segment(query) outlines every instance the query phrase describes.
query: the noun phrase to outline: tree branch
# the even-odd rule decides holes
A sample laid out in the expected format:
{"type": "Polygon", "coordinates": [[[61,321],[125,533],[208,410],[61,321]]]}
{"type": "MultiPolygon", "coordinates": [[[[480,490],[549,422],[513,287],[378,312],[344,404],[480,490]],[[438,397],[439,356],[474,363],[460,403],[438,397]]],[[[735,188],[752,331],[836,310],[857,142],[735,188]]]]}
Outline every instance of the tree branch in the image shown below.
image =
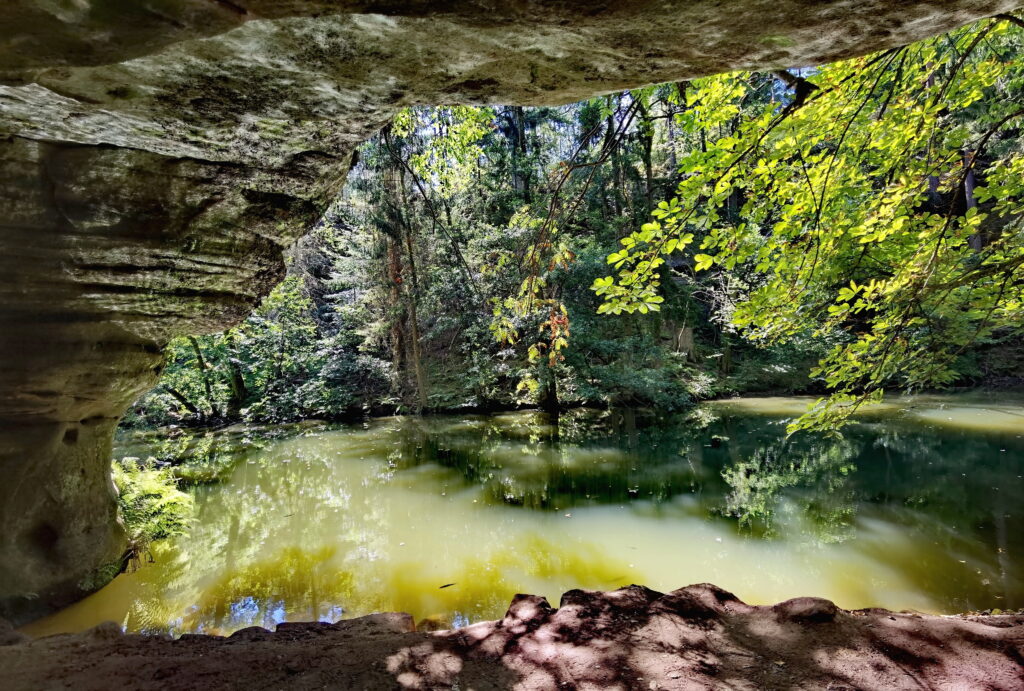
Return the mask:
{"type": "Polygon", "coordinates": [[[179,402],[188,412],[197,417],[200,418],[204,417],[201,411],[192,403],[179,391],[173,387],[167,384],[162,384],[161,388],[179,402]]]}
{"type": "Polygon", "coordinates": [[[1004,13],[996,14],[993,18],[1009,22],[1018,26],[1019,27],[1024,28],[1024,20],[1012,15],[1004,13]]]}

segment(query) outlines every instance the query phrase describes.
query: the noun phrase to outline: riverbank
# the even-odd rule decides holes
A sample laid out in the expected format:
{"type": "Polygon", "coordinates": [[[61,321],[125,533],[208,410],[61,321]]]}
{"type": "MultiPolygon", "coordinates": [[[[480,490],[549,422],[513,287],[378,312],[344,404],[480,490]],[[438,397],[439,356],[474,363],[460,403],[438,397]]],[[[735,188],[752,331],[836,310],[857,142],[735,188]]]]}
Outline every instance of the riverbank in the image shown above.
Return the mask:
{"type": "MultiPolygon", "coordinates": [[[[329,416],[286,418],[271,420],[249,420],[241,418],[219,418],[215,420],[184,419],[160,426],[122,426],[118,431],[120,439],[171,438],[182,435],[200,435],[250,427],[335,425],[363,423],[378,419],[412,415],[429,418],[456,415],[491,415],[521,412],[550,413],[538,405],[491,402],[482,404],[433,407],[417,412],[405,406],[398,405],[351,409],[343,414],[329,416]]],[[[783,398],[805,401],[803,405],[786,411],[793,418],[803,414],[812,403],[827,393],[824,389],[809,385],[803,388],[781,388],[739,392],[727,391],[693,399],[678,410],[662,411],[648,407],[610,405],[607,401],[577,402],[561,405],[558,409],[559,416],[583,409],[608,412],[619,411],[654,419],[686,416],[702,405],[726,402],[783,398]]],[[[892,402],[950,396],[986,398],[995,395],[1001,398],[1016,398],[1024,400],[1024,379],[1007,378],[997,381],[988,381],[978,386],[949,387],[945,389],[929,389],[910,395],[889,396],[882,406],[866,406],[861,410],[870,413],[892,402]]]]}
{"type": "Polygon", "coordinates": [[[772,689],[964,689],[1017,690],[1024,687],[1024,614],[989,616],[935,616],[874,610],[846,611],[825,600],[804,597],[771,606],[751,606],[713,585],[697,585],[662,594],[636,585],[609,592],[573,590],[564,594],[557,610],[538,596],[516,596],[504,618],[449,631],[416,632],[411,615],[379,614],[335,623],[286,623],[273,632],[253,626],[226,637],[188,635],[177,638],[124,634],[111,622],[83,634],[53,636],[0,647],[0,666],[8,689],[74,688],[79,689],[347,688],[372,689],[772,689]]]}

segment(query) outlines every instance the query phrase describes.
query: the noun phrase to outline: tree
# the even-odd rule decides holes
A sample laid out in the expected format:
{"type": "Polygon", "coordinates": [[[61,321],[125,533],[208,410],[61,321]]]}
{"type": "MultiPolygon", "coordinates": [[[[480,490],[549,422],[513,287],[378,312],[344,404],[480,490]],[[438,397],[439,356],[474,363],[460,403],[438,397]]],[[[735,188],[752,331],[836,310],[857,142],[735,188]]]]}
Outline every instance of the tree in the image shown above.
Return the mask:
{"type": "Polygon", "coordinates": [[[915,45],[819,68],[804,76],[781,72],[774,87],[751,73],[736,73],[695,81],[677,122],[685,132],[707,135],[707,147],[689,151],[680,161],[681,180],[672,199],[659,203],[651,221],[622,240],[622,249],[607,257],[619,274],[598,279],[592,288],[606,300],[600,310],[609,313],[658,311],[666,258],[700,244],[692,259],[693,272],[726,272],[743,278],[728,320],[754,342],[775,345],[805,334],[837,341],[812,374],[822,378],[833,391],[790,428],[835,428],[862,404],[878,400],[887,385],[912,390],[953,382],[958,357],[974,344],[1019,323],[1024,303],[1024,247],[1021,222],[1024,210],[1024,163],[1016,133],[1022,115],[1024,69],[1018,59],[1022,30],[1014,22],[994,19],[915,45]],[[786,99],[775,101],[777,84],[786,86],[786,99]],[[739,214],[730,213],[730,203],[740,200],[739,214]]]}

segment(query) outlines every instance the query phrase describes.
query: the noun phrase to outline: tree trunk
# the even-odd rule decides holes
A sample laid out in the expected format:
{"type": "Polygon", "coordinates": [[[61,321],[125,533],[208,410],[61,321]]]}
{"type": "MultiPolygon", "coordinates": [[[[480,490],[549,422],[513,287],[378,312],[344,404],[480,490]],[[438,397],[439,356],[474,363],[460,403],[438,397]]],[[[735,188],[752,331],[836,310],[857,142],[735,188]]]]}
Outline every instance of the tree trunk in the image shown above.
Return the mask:
{"type": "Polygon", "coordinates": [[[417,312],[418,289],[413,248],[411,237],[411,231],[406,227],[405,238],[412,279],[412,290],[408,292],[408,304],[410,320],[412,348],[412,355],[417,392],[418,404],[417,412],[421,412],[428,407],[428,392],[425,374],[423,367],[420,346],[420,336],[417,312]]]}
{"type": "Polygon", "coordinates": [[[557,378],[553,370],[549,367],[544,367],[543,372],[545,380],[540,391],[539,407],[547,416],[551,431],[549,438],[550,442],[557,443],[560,439],[559,431],[560,415],[560,407],[557,388],[557,378]]]}
{"type": "Polygon", "coordinates": [[[405,371],[405,355],[406,347],[402,322],[402,285],[400,249],[393,237],[386,236],[387,272],[389,288],[388,292],[389,338],[392,355],[392,364],[396,379],[395,383],[399,390],[400,397],[403,393],[401,383],[397,378],[399,373],[405,371]]]}
{"type": "Polygon", "coordinates": [[[654,135],[653,122],[650,118],[649,108],[645,105],[639,107],[641,118],[640,128],[638,128],[641,140],[641,153],[645,174],[645,217],[654,208],[653,197],[653,141],[654,135]]]}
{"type": "MultiPolygon", "coordinates": [[[[963,159],[965,167],[969,166],[964,177],[964,186],[965,212],[977,207],[977,202],[974,193],[976,184],[976,180],[972,163],[972,155],[968,152],[964,152],[963,159]]],[[[969,244],[972,250],[979,252],[983,249],[985,242],[983,234],[980,230],[969,237],[969,244]]]]}
{"type": "Polygon", "coordinates": [[[526,203],[532,203],[532,197],[530,179],[530,173],[528,169],[527,156],[528,150],[527,146],[525,109],[521,106],[512,106],[511,111],[511,116],[510,120],[513,131],[513,142],[512,153],[514,185],[517,191],[521,193],[526,203]]]}
{"type": "Polygon", "coordinates": [[[556,419],[559,417],[560,409],[557,388],[557,379],[550,367],[545,367],[545,382],[541,389],[541,393],[539,402],[540,408],[556,419]]]}
{"type": "Polygon", "coordinates": [[[209,405],[212,417],[220,417],[213,394],[210,376],[210,368],[203,355],[199,344],[197,340],[194,336],[189,336],[188,339],[193,349],[197,359],[198,366],[202,374],[205,392],[209,405]]]}
{"type": "Polygon", "coordinates": [[[614,141],[616,126],[614,115],[609,115],[607,119],[606,145],[610,147],[615,146],[610,155],[612,167],[612,180],[611,191],[613,206],[613,213],[616,218],[620,217],[622,213],[621,182],[619,159],[617,151],[617,145],[614,141]]]}
{"type": "Polygon", "coordinates": [[[241,415],[241,410],[248,396],[243,374],[239,365],[236,338],[236,334],[232,331],[228,331],[225,337],[229,348],[229,355],[226,360],[229,376],[228,380],[230,392],[230,396],[226,408],[226,414],[231,419],[239,419],[241,415]]]}
{"type": "MultiPolygon", "coordinates": [[[[423,412],[428,406],[429,391],[422,361],[417,305],[420,292],[418,282],[413,242],[412,238],[413,232],[411,225],[407,220],[408,216],[403,213],[400,231],[404,236],[412,286],[407,286],[408,307],[410,320],[412,355],[418,402],[417,412],[423,412]]],[[[400,171],[399,185],[404,212],[409,206],[405,188],[404,171],[400,171]]]]}

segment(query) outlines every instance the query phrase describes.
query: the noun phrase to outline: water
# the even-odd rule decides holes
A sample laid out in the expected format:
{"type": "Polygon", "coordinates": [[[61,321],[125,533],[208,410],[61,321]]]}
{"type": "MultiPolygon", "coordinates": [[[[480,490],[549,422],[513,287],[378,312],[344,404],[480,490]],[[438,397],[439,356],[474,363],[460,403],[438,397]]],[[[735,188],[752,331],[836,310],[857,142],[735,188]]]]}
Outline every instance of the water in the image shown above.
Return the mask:
{"type": "Polygon", "coordinates": [[[190,533],[154,546],[151,561],[78,604],[23,629],[35,635],[81,630],[110,619],[132,631],[226,633],[251,625],[271,626],[283,620],[333,620],[379,611],[406,611],[438,627],[500,617],[515,592],[537,593],[553,599],[573,587],[609,589],[636,582],[664,591],[693,583],[714,582],[752,603],[770,603],[801,595],[824,596],[847,608],[877,606],[939,613],[1024,606],[1024,400],[924,397],[893,402],[864,417],[840,439],[784,439],[785,421],[806,407],[806,399],[750,399],[712,403],[688,418],[654,419],[627,412],[576,411],[563,417],[557,433],[536,413],[381,419],[357,426],[300,426],[229,431],[208,438],[226,482],[195,487],[196,519],[190,533]]]}

